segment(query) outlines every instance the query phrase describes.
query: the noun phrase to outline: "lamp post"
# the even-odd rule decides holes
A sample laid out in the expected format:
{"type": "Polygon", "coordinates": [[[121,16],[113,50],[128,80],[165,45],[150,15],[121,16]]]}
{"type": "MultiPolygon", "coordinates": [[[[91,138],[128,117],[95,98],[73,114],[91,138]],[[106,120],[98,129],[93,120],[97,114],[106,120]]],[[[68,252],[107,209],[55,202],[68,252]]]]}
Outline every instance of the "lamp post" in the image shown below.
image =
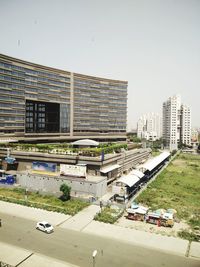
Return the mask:
{"type": "Polygon", "coordinates": [[[97,254],[97,250],[94,250],[92,254],[93,260],[93,267],[95,267],[95,258],[97,254]]]}

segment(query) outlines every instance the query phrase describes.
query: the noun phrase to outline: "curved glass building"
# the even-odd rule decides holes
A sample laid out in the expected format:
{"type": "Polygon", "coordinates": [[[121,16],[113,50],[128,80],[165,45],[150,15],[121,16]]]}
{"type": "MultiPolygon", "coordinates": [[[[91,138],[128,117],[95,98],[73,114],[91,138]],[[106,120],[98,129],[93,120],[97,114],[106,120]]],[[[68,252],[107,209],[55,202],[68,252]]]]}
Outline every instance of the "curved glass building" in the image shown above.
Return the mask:
{"type": "Polygon", "coordinates": [[[123,81],[107,79],[79,74],[44,66],[14,58],[0,54],[0,138],[12,138],[15,140],[37,141],[42,140],[74,140],[82,138],[90,138],[100,140],[122,140],[126,139],[127,108],[127,82],[123,81]]]}

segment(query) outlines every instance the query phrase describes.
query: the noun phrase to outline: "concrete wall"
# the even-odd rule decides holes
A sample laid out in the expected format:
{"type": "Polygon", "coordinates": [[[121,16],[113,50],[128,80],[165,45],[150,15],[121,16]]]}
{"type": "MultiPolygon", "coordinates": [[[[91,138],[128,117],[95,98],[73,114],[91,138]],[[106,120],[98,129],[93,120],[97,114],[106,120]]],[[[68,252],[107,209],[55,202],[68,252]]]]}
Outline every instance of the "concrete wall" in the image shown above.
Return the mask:
{"type": "Polygon", "coordinates": [[[90,181],[83,179],[72,179],[64,177],[54,177],[41,175],[25,174],[17,174],[17,183],[31,191],[38,191],[41,193],[50,193],[54,194],[58,196],[61,194],[60,189],[60,185],[64,183],[68,184],[71,188],[71,193],[73,196],[80,195],[91,195],[95,197],[100,197],[106,194],[107,185],[107,181],[106,178],[96,181],[90,181]]]}

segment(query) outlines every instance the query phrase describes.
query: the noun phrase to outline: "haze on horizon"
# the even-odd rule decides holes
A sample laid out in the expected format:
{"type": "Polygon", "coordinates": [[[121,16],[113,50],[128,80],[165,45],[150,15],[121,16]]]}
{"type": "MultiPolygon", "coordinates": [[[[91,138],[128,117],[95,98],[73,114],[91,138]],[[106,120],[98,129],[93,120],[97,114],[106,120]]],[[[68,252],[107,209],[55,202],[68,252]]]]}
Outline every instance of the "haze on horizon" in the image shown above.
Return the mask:
{"type": "Polygon", "coordinates": [[[0,53],[36,63],[65,70],[102,77],[128,81],[128,129],[135,128],[138,117],[147,112],[157,112],[161,114],[162,104],[169,97],[175,94],[181,94],[182,102],[192,108],[192,126],[200,126],[199,114],[200,82],[200,0],[127,0],[123,1],[117,0],[83,0],[56,0],[18,0],[14,1],[8,0],[0,0],[0,53]]]}

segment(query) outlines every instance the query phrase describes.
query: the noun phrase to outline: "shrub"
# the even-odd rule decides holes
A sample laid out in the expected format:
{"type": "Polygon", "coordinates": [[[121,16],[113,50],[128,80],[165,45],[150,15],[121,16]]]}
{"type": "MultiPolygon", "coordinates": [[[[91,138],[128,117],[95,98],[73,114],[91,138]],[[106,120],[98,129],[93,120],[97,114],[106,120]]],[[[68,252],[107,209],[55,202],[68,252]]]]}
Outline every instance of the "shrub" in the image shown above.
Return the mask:
{"type": "Polygon", "coordinates": [[[195,234],[187,230],[183,230],[179,232],[178,231],[178,236],[183,239],[185,239],[191,241],[199,241],[199,237],[195,234]]]}
{"type": "Polygon", "coordinates": [[[60,190],[63,194],[61,197],[61,200],[66,201],[70,199],[70,197],[71,187],[64,183],[62,185],[61,183],[60,190]]]}

